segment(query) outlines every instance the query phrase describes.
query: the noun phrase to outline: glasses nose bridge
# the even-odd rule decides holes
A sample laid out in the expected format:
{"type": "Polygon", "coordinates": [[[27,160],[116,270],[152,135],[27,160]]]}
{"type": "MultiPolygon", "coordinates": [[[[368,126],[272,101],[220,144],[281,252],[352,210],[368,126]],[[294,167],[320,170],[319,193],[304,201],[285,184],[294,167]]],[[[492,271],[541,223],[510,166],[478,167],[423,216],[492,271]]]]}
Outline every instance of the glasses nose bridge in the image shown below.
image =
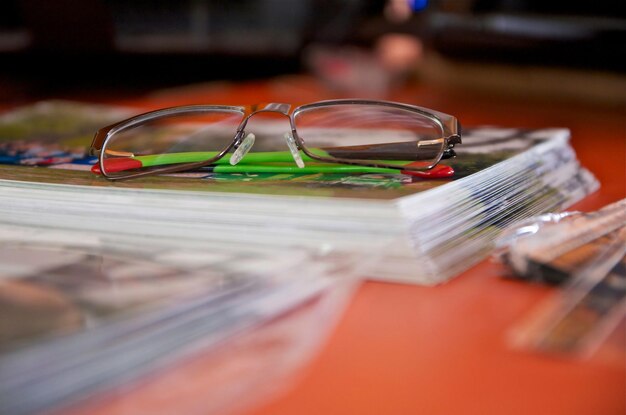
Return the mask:
{"type": "MultiPolygon", "coordinates": [[[[277,113],[285,116],[289,118],[290,108],[291,110],[291,104],[283,103],[263,103],[252,106],[250,111],[241,124],[239,128],[239,131],[246,127],[249,120],[255,115],[259,113],[267,112],[272,113],[277,113]]],[[[291,119],[290,122],[291,125],[291,119]]]]}
{"type": "Polygon", "coordinates": [[[289,117],[291,105],[284,103],[259,103],[261,104],[252,105],[249,110],[245,119],[246,122],[252,117],[256,114],[266,112],[273,113],[277,113],[289,117]]]}
{"type": "Polygon", "coordinates": [[[255,109],[253,110],[251,115],[260,112],[274,112],[282,114],[288,116],[291,106],[292,105],[285,103],[262,103],[257,105],[255,109]]]}

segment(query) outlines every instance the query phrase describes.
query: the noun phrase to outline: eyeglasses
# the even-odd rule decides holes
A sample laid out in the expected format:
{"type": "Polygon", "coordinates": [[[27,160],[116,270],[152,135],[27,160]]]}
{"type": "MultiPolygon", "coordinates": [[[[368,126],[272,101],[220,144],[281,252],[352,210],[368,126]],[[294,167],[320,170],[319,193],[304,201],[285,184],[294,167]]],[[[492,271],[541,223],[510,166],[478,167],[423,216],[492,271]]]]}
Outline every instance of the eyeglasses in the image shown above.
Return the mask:
{"type": "Polygon", "coordinates": [[[200,105],[174,107],[148,112],[100,129],[95,136],[89,152],[99,157],[98,167],[101,174],[111,180],[125,179],[161,173],[172,173],[202,168],[217,172],[307,172],[314,168],[316,172],[423,172],[432,169],[441,159],[455,156],[453,146],[461,143],[461,127],[455,117],[425,108],[394,102],[366,100],[333,100],[303,105],[291,110],[290,104],[272,103],[242,106],[200,105]],[[261,124],[261,130],[266,129],[264,140],[256,140],[264,131],[247,132],[246,128],[253,116],[261,117],[273,113],[288,116],[291,130],[281,135],[287,144],[288,152],[276,131],[276,123],[261,124]]]}

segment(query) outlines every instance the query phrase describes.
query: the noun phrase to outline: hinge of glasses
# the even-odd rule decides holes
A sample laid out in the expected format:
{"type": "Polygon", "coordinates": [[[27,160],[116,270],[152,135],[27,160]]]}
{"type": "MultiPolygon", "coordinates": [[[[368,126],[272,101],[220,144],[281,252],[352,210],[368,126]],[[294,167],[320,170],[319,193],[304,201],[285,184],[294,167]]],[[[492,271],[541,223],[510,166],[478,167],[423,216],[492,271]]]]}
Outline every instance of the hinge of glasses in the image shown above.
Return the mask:
{"type": "Polygon", "coordinates": [[[461,138],[459,135],[455,134],[456,135],[449,136],[447,140],[450,148],[454,147],[454,145],[458,144],[462,144],[461,138]]]}
{"type": "Polygon", "coordinates": [[[452,147],[452,146],[446,149],[445,149],[442,155],[442,159],[447,159],[456,157],[456,153],[452,147]]]}

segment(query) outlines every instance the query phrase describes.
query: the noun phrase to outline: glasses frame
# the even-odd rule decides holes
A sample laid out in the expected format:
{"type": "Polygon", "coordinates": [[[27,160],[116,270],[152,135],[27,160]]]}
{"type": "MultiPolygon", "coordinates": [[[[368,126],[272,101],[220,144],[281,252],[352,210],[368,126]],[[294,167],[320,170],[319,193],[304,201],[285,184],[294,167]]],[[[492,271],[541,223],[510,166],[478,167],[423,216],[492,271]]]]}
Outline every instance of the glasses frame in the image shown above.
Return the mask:
{"type": "Polygon", "coordinates": [[[208,105],[194,105],[170,107],[143,113],[102,128],[96,132],[89,153],[97,157],[101,173],[104,177],[110,180],[122,180],[157,174],[173,173],[191,170],[210,165],[222,158],[230,151],[237,148],[242,142],[245,135],[245,128],[250,118],[259,113],[266,112],[282,114],[288,117],[290,123],[291,133],[299,150],[314,160],[332,163],[373,167],[391,168],[399,170],[424,171],[431,169],[439,163],[441,159],[454,156],[453,146],[461,143],[461,126],[459,122],[454,116],[422,107],[389,101],[354,99],[340,99],[323,101],[302,105],[291,110],[291,105],[283,103],[265,103],[242,106],[208,105]],[[403,166],[381,163],[369,160],[334,158],[323,157],[315,154],[306,147],[305,140],[298,135],[295,121],[298,114],[309,110],[338,105],[365,105],[394,108],[411,112],[429,119],[442,129],[444,144],[440,152],[431,164],[425,167],[403,166]],[[104,167],[105,151],[108,142],[114,135],[124,130],[136,127],[158,118],[189,114],[199,114],[211,111],[240,112],[243,116],[230,144],[221,151],[214,157],[200,162],[194,162],[161,167],[122,175],[109,175],[104,167]]]}

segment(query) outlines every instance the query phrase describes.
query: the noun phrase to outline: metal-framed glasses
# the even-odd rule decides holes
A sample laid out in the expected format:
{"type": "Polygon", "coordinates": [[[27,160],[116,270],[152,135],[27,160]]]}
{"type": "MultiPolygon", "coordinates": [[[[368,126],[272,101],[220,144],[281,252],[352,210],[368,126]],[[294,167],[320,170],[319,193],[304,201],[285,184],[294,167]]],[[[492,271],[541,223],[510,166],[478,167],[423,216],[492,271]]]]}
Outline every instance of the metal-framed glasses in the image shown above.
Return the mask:
{"type": "Polygon", "coordinates": [[[261,166],[268,169],[289,165],[295,171],[311,166],[330,171],[343,171],[338,166],[346,166],[346,171],[359,172],[380,169],[392,171],[427,171],[437,165],[441,159],[455,156],[453,147],[461,142],[461,126],[454,116],[416,106],[394,102],[369,100],[333,100],[308,104],[292,109],[290,104],[269,103],[244,106],[196,105],[167,108],[145,113],[97,130],[90,150],[92,155],[97,155],[100,173],[110,180],[124,179],[162,173],[171,173],[204,168],[227,171],[229,166],[237,166],[238,171],[255,171],[261,166]],[[253,117],[262,119],[269,114],[279,114],[289,118],[289,131],[274,121],[255,123],[253,132],[247,130],[253,117]]]}

